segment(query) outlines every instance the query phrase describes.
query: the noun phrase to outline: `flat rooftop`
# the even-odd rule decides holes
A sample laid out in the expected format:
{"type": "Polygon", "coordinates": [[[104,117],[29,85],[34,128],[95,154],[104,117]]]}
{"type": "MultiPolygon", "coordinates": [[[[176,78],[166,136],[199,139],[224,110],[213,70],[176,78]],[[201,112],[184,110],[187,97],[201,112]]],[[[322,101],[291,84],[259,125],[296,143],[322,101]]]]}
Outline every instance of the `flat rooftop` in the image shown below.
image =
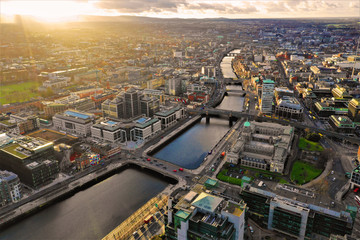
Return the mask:
{"type": "Polygon", "coordinates": [[[72,111],[68,110],[64,112],[64,114],[69,116],[82,119],[87,120],[85,119],[90,119],[92,116],[89,114],[82,113],[74,111],[72,111]]]}
{"type": "Polygon", "coordinates": [[[242,210],[240,205],[238,204],[236,204],[232,202],[228,201],[227,204],[223,210],[223,211],[228,212],[234,215],[239,217],[240,216],[242,215],[244,211],[242,210]]]}
{"type": "Polygon", "coordinates": [[[189,212],[182,210],[180,210],[174,215],[181,218],[185,220],[191,215],[191,212],[189,212]]]}
{"type": "Polygon", "coordinates": [[[16,156],[17,158],[24,159],[28,157],[30,155],[25,154],[25,152],[21,152],[17,150],[21,148],[19,144],[17,143],[13,143],[1,149],[5,152],[12,155],[16,156]]]}

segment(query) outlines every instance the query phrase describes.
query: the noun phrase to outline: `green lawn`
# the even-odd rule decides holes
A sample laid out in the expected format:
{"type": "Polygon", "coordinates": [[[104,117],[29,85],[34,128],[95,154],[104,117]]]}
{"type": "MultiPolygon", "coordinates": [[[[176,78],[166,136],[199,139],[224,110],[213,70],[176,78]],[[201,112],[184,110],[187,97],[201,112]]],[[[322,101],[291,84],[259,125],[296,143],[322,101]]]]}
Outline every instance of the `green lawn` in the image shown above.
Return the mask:
{"type": "Polygon", "coordinates": [[[38,82],[34,81],[29,81],[31,82],[25,82],[7,85],[1,85],[0,88],[0,103],[3,104],[7,104],[17,102],[22,102],[30,100],[31,98],[35,98],[39,96],[37,90],[40,85],[42,85],[38,82]]]}
{"type": "Polygon", "coordinates": [[[315,178],[321,174],[322,170],[317,168],[311,164],[304,162],[300,161],[296,161],[293,166],[291,173],[291,180],[296,183],[300,185],[301,185],[310,181],[315,178]]]}
{"type": "Polygon", "coordinates": [[[318,151],[320,152],[324,150],[324,149],[319,143],[310,141],[304,138],[300,138],[299,141],[298,147],[303,150],[314,151],[318,151]]]}

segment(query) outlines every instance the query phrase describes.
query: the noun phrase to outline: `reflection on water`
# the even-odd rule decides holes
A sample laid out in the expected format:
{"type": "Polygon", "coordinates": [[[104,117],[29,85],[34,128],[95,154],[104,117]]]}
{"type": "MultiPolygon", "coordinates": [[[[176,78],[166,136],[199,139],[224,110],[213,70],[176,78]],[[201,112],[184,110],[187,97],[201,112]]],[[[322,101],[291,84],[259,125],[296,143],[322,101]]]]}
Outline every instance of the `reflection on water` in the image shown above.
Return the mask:
{"type": "Polygon", "coordinates": [[[111,177],[104,181],[74,195],[67,199],[51,206],[23,220],[0,233],[0,240],[7,240],[14,239],[19,240],[23,239],[29,240],[62,239],[66,240],[70,239],[83,240],[101,239],[145,203],[164,189],[167,185],[167,183],[153,176],[137,170],[132,169],[128,169],[111,177]]]}
{"type": "Polygon", "coordinates": [[[210,124],[206,124],[205,117],[201,121],[189,129],[155,154],[154,157],[159,158],[186,168],[189,169],[194,169],[198,168],[201,164],[203,160],[206,155],[225,134],[229,129],[229,125],[228,120],[223,119],[211,118],[210,120],[210,124]]]}
{"type": "MultiPolygon", "coordinates": [[[[224,97],[223,102],[222,100],[221,104],[216,107],[218,109],[236,111],[243,111],[244,99],[245,98],[238,94],[240,93],[229,93],[229,95],[224,97]]],[[[242,90],[242,87],[237,85],[229,85],[225,87],[227,88],[225,89],[238,90],[242,90]]]]}

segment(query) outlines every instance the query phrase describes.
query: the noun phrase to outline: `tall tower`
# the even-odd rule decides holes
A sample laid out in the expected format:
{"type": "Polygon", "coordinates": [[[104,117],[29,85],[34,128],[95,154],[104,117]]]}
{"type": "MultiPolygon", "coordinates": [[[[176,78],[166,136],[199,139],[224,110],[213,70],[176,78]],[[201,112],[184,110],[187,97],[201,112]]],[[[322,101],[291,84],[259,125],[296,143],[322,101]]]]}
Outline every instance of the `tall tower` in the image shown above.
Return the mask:
{"type": "Polygon", "coordinates": [[[263,81],[262,88],[261,102],[260,111],[263,113],[272,113],[272,106],[274,94],[274,81],[268,79],[263,81]]]}

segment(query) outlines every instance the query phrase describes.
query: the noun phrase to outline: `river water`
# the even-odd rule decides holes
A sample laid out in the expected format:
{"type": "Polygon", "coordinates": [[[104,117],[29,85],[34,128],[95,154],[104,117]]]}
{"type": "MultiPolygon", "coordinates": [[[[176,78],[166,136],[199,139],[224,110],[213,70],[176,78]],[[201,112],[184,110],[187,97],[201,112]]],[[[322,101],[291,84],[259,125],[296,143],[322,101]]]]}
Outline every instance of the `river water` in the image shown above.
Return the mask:
{"type": "MultiPolygon", "coordinates": [[[[217,109],[229,110],[234,111],[243,111],[244,99],[245,98],[238,94],[240,93],[230,93],[232,92],[228,93],[228,96],[225,96],[223,100],[217,107],[217,109]]],[[[241,86],[237,85],[229,85],[225,87],[227,88],[225,89],[236,90],[243,90],[241,86]]]]}
{"type": "MultiPolygon", "coordinates": [[[[146,173],[133,169],[127,169],[65,200],[48,207],[33,215],[0,232],[0,240],[26,240],[47,240],[70,239],[83,240],[101,239],[134,212],[166,187],[168,183],[146,173]]],[[[154,156],[190,169],[195,169],[199,167],[205,156],[229,129],[228,120],[224,119],[211,118],[207,125],[204,118],[158,152],[154,156]]],[[[217,108],[242,112],[243,98],[238,95],[229,94],[217,108]]],[[[232,70],[230,57],[225,57],[221,65],[225,77],[231,76],[232,70]]],[[[242,88],[239,86],[227,86],[227,88],[236,89],[242,88]]]]}
{"type": "MultiPolygon", "coordinates": [[[[222,72],[224,78],[236,78],[236,76],[234,72],[233,71],[231,64],[232,59],[234,59],[234,57],[229,56],[225,56],[220,64],[220,65],[222,72]]],[[[238,49],[234,49],[236,50],[231,51],[231,53],[238,53],[241,51],[238,49]]]]}
{"type": "Polygon", "coordinates": [[[101,239],[129,216],[153,197],[162,191],[169,184],[158,178],[146,173],[133,169],[127,169],[83,191],[79,192],[73,196],[65,200],[48,207],[41,211],[0,232],[0,240],[63,240],[84,240],[101,239]]]}
{"type": "Polygon", "coordinates": [[[210,120],[210,124],[206,124],[205,117],[200,122],[196,124],[171,142],[156,153],[155,152],[154,157],[170,162],[188,169],[195,169],[199,167],[203,161],[206,155],[216,144],[225,134],[229,129],[229,124],[227,119],[211,118],[210,120]]]}
{"type": "MultiPolygon", "coordinates": [[[[229,125],[228,120],[224,119],[210,118],[210,124],[206,124],[205,119],[203,119],[198,123],[189,129],[167,145],[154,154],[154,157],[170,162],[188,169],[195,169],[199,167],[207,154],[218,142],[226,133],[229,129],[229,125]]],[[[219,109],[237,111],[243,111],[244,98],[238,93],[229,93],[229,95],[224,97],[222,103],[216,108],[219,109]]],[[[223,74],[227,74],[228,75],[223,77],[229,77],[232,73],[235,78],[235,75],[232,70],[231,63],[231,59],[234,57],[224,57],[221,66],[223,74]]],[[[242,90],[242,86],[232,85],[228,85],[226,89],[238,90],[242,90]]],[[[235,50],[231,52],[237,52],[240,50],[235,50]]]]}

